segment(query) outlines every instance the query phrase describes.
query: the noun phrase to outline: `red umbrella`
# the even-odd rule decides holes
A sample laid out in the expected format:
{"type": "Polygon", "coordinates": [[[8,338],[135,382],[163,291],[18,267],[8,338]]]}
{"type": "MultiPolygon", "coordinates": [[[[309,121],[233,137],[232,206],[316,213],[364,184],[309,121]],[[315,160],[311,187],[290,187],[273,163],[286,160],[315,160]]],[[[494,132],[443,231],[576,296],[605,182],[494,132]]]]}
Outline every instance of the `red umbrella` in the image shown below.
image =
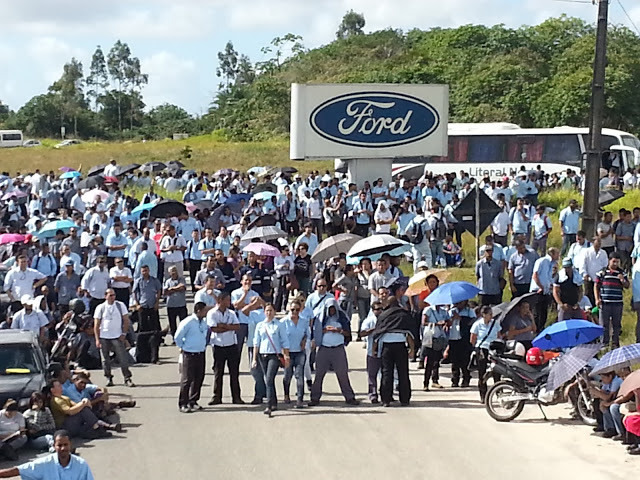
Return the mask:
{"type": "Polygon", "coordinates": [[[4,234],[0,234],[0,245],[10,244],[13,243],[24,242],[25,240],[25,235],[17,234],[8,233],[4,234]]]}
{"type": "Polygon", "coordinates": [[[116,177],[110,176],[106,176],[104,179],[104,183],[119,183],[119,181],[116,177]]]}

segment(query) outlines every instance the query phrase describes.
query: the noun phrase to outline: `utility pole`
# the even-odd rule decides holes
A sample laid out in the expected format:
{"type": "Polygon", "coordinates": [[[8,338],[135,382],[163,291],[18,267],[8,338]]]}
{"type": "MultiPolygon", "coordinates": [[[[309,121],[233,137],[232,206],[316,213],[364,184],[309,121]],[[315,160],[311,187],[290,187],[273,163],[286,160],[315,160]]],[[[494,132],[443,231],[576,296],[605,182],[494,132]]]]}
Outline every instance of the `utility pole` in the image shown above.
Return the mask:
{"type": "Polygon", "coordinates": [[[607,36],[609,0],[599,0],[596,44],[592,88],[589,140],[589,148],[587,152],[585,178],[584,202],[582,223],[582,227],[589,239],[596,234],[597,217],[599,205],[599,182],[602,148],[602,129],[605,98],[604,94],[605,82],[607,36]]]}

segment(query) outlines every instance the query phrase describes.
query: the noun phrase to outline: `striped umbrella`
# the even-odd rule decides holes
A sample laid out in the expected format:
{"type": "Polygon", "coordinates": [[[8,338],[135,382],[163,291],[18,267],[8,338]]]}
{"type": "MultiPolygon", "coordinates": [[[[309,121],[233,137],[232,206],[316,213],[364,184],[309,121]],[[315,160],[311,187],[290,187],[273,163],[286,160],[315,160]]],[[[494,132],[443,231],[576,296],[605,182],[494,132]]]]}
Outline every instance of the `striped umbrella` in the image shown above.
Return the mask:
{"type": "Polygon", "coordinates": [[[552,391],[559,387],[574,377],[600,350],[602,346],[599,344],[583,344],[575,347],[560,356],[558,360],[553,365],[550,370],[547,382],[547,390],[552,391]]]}
{"type": "Polygon", "coordinates": [[[629,367],[640,362],[640,342],[615,349],[605,354],[595,366],[591,373],[596,374],[612,371],[625,367],[629,367]]]}

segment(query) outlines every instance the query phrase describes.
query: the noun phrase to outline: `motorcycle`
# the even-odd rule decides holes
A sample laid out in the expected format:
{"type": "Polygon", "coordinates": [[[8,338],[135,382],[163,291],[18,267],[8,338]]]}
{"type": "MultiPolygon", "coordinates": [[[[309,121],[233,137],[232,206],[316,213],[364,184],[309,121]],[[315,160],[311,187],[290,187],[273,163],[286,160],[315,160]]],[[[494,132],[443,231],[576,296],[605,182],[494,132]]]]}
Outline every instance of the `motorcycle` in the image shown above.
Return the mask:
{"type": "MultiPolygon", "coordinates": [[[[518,417],[523,410],[526,403],[535,403],[540,409],[545,420],[548,420],[542,407],[554,405],[565,402],[563,386],[552,391],[547,390],[546,385],[553,360],[539,366],[527,364],[522,357],[513,354],[513,350],[508,342],[496,341],[491,344],[489,352],[490,364],[485,376],[485,382],[493,375],[499,375],[501,380],[495,383],[488,391],[485,398],[485,406],[489,415],[498,422],[508,422],[518,417]]],[[[589,381],[586,369],[582,369],[575,376],[570,384],[577,386],[576,410],[579,417],[586,425],[596,425],[593,401],[589,393],[589,381]]]]}

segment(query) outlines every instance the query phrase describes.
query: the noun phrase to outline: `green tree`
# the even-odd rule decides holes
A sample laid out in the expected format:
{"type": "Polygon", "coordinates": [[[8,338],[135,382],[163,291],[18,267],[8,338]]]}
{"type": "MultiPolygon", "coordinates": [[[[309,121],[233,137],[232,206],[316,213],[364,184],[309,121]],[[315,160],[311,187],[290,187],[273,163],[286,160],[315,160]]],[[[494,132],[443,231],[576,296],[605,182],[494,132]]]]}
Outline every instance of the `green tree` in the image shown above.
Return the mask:
{"type": "Polygon", "coordinates": [[[129,95],[131,103],[130,106],[130,127],[133,131],[134,123],[134,116],[136,113],[135,103],[142,99],[142,95],[141,90],[142,86],[148,84],[148,74],[142,73],[140,60],[136,57],[132,57],[126,67],[126,71],[127,83],[129,87],[129,95]]]}
{"type": "Polygon", "coordinates": [[[275,37],[268,46],[261,48],[261,52],[265,55],[271,55],[272,57],[263,62],[259,62],[256,66],[259,71],[263,73],[272,74],[276,72],[281,72],[282,68],[286,61],[296,58],[304,52],[304,47],[302,43],[303,37],[290,33],[280,37],[275,37]]]}
{"type": "Polygon", "coordinates": [[[53,83],[49,88],[50,93],[54,93],[59,109],[60,127],[65,126],[66,119],[73,119],[73,127],[75,136],[78,137],[78,131],[77,118],[81,110],[86,107],[83,89],[84,88],[82,63],[73,57],[70,62],[65,64],[63,68],[63,73],[60,79],[53,83]]]}
{"type": "Polygon", "coordinates": [[[51,93],[47,93],[33,97],[24,105],[18,110],[11,120],[13,127],[23,130],[28,136],[51,137],[59,135],[60,124],[59,121],[59,102],[55,94],[51,93]]]}
{"type": "Polygon", "coordinates": [[[164,138],[171,137],[173,133],[195,133],[197,129],[194,120],[189,113],[180,107],[175,105],[165,103],[165,104],[155,107],[145,116],[144,123],[142,129],[144,133],[145,137],[158,138],[164,138]]]}
{"type": "Polygon", "coordinates": [[[111,92],[101,98],[115,98],[117,102],[117,120],[116,124],[119,130],[122,131],[122,103],[123,94],[127,89],[129,80],[128,69],[131,62],[131,51],[127,44],[118,40],[111,49],[107,57],[107,66],[109,74],[116,85],[116,90],[118,94],[114,96],[111,92]]]}
{"type": "Polygon", "coordinates": [[[363,34],[363,29],[365,25],[365,19],[363,14],[357,13],[353,10],[350,10],[344,15],[335,36],[339,39],[343,39],[355,35],[359,35],[363,34]]]}
{"type": "Polygon", "coordinates": [[[8,105],[4,104],[1,99],[0,102],[0,123],[3,123],[8,119],[11,112],[8,105]]]}
{"type": "Polygon", "coordinates": [[[128,118],[132,120],[131,130],[142,125],[142,121],[144,117],[144,109],[145,105],[140,94],[136,91],[131,93],[125,92],[120,92],[116,89],[112,89],[104,94],[99,100],[103,106],[101,113],[105,123],[109,135],[116,138],[122,135],[122,131],[118,122],[123,118],[128,118]],[[115,136],[113,130],[115,130],[119,133],[115,136]]]}
{"type": "Polygon", "coordinates": [[[221,83],[219,88],[229,88],[230,86],[235,80],[239,72],[238,66],[239,60],[238,53],[235,49],[232,42],[228,40],[224,50],[217,53],[219,63],[216,69],[216,75],[224,79],[224,83],[221,83]]]}
{"type": "Polygon", "coordinates": [[[90,69],[90,75],[86,78],[87,94],[88,97],[93,99],[94,108],[97,113],[99,104],[98,100],[104,91],[108,88],[109,84],[108,72],[105,57],[100,45],[98,45],[92,57],[90,69]]]}

